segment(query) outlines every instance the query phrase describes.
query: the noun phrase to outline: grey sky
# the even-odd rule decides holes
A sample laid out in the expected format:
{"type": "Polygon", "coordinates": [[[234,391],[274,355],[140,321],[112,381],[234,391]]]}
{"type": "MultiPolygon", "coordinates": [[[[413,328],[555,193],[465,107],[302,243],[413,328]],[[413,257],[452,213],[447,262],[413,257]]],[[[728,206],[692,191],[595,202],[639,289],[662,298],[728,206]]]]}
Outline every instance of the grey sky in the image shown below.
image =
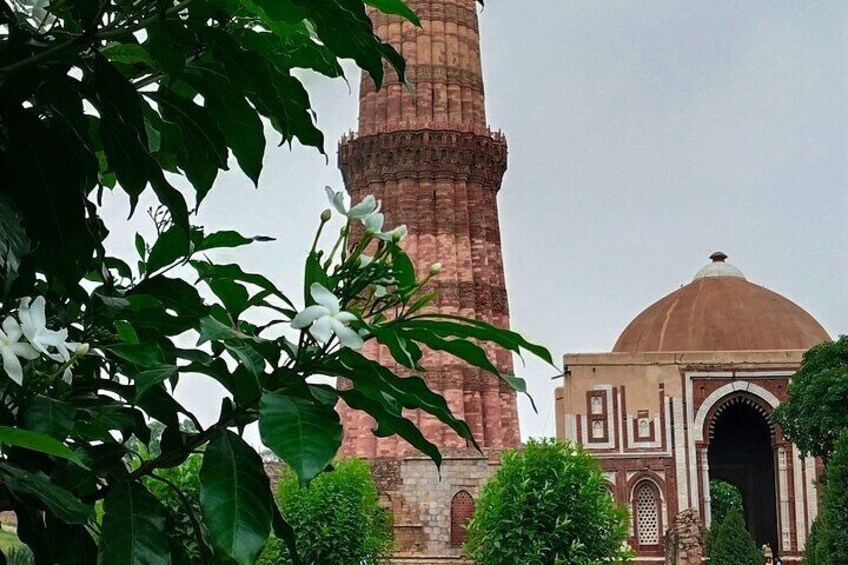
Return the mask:
{"type": "MultiPolygon", "coordinates": [[[[783,294],[811,312],[834,337],[848,328],[848,2],[718,1],[714,2],[529,0],[521,3],[491,0],[480,14],[489,123],[507,134],[511,158],[500,201],[506,273],[514,328],[549,346],[558,358],[565,352],[608,351],[628,322],[649,304],[688,281],[712,251],[723,249],[750,280],[783,294]]],[[[326,207],[323,185],[342,186],[335,162],[336,140],[356,124],[358,75],[351,74],[351,95],[345,83],[310,77],[307,82],[326,140],[330,164],[312,150],[277,148],[271,143],[259,191],[240,173],[225,175],[202,208],[201,222],[211,227],[275,236],[278,240],[229,256],[268,275],[288,290],[299,288],[302,264],[319,213],[326,207]]],[[[521,400],[522,436],[553,434],[553,370],[532,361],[522,371],[539,406],[538,416],[521,400]]],[[[208,420],[218,413],[220,392],[199,377],[180,384],[179,397],[208,420]]],[[[143,219],[124,224],[125,203],[109,202],[113,245],[118,253],[132,257],[132,235],[143,219]]]]}

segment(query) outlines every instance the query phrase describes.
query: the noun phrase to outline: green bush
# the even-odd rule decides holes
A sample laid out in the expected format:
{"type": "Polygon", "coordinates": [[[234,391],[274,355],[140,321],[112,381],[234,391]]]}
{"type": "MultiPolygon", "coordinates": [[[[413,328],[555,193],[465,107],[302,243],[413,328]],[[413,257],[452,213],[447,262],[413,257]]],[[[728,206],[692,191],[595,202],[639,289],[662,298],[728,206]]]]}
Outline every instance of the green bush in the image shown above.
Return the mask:
{"type": "Polygon", "coordinates": [[[710,480],[711,514],[713,524],[720,524],[727,515],[730,509],[734,507],[743,509],[743,499],[741,491],[735,486],[725,481],[718,479],[710,480]]]}
{"type": "Polygon", "coordinates": [[[741,508],[731,507],[715,534],[712,541],[710,557],[710,565],[762,565],[762,556],[755,542],[747,530],[741,508]]]}
{"type": "MultiPolygon", "coordinates": [[[[303,486],[296,475],[290,472],[285,474],[278,488],[277,499],[281,512],[294,529],[299,556],[305,565],[347,564],[364,565],[376,565],[390,554],[392,546],[391,517],[378,503],[378,493],[368,464],[358,459],[337,461],[334,471],[320,475],[307,486],[303,486]]],[[[284,543],[274,537],[268,544],[258,560],[259,565],[287,565],[292,563],[284,543]]]]}
{"type": "Polygon", "coordinates": [[[822,515],[823,527],[820,533],[821,543],[816,554],[816,564],[821,565],[843,565],[848,563],[848,431],[844,431],[836,442],[833,456],[827,466],[822,515]]]}
{"type": "Polygon", "coordinates": [[[711,514],[711,526],[704,539],[705,553],[709,557],[717,532],[728,513],[731,508],[743,508],[743,498],[740,490],[735,486],[725,481],[718,479],[710,480],[711,514]]]}
{"type": "Polygon", "coordinates": [[[478,565],[552,564],[585,565],[604,563],[615,564],[627,562],[631,554],[625,543],[628,533],[628,513],[626,508],[618,508],[607,490],[601,471],[595,460],[579,446],[547,440],[531,440],[523,450],[504,453],[500,469],[484,486],[468,529],[466,548],[467,555],[478,565]]]}
{"type": "Polygon", "coordinates": [[[813,522],[808,536],[806,540],[803,558],[803,565],[824,565],[826,559],[819,559],[818,554],[823,551],[822,537],[823,529],[822,517],[820,513],[813,522]]]}

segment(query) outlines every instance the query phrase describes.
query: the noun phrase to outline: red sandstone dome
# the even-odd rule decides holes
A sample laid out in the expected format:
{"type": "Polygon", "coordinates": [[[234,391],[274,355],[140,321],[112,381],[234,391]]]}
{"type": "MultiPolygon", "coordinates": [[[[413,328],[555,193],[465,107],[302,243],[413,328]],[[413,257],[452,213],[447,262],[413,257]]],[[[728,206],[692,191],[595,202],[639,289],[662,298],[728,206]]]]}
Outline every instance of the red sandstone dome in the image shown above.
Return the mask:
{"type": "Polygon", "coordinates": [[[774,292],[749,282],[737,268],[725,262],[726,254],[718,252],[711,256],[713,262],[700,270],[691,283],[670,294],[649,307],[636,317],[623,332],[613,348],[614,352],[787,350],[804,350],[830,339],[823,327],[808,313],[793,302],[774,292]]]}

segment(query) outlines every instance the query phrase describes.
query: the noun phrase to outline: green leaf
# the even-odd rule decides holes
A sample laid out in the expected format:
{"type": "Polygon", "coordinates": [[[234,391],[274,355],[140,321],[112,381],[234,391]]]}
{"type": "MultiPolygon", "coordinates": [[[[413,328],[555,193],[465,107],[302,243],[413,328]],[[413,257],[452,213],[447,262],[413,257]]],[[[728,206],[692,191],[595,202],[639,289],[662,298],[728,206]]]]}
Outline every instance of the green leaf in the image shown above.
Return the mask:
{"type": "Polygon", "coordinates": [[[408,368],[416,370],[421,370],[419,363],[422,357],[422,351],[415,342],[405,338],[396,331],[391,326],[383,327],[375,326],[368,328],[374,335],[378,342],[388,347],[394,359],[402,365],[408,368]]]}
{"type": "MultiPolygon", "coordinates": [[[[48,128],[46,122],[26,110],[4,112],[4,131],[8,132],[0,157],[0,168],[3,172],[3,191],[11,198],[34,249],[33,255],[38,269],[50,276],[75,284],[86,274],[95,245],[95,239],[86,218],[85,193],[90,176],[96,175],[97,163],[75,158],[75,149],[68,145],[72,140],[63,136],[64,132],[48,128]]],[[[23,252],[23,242],[19,241],[14,247],[23,252]]],[[[14,230],[13,219],[8,219],[13,224],[5,229],[14,230]]]]}
{"type": "Polygon", "coordinates": [[[154,367],[165,364],[165,357],[162,348],[156,342],[143,342],[136,344],[117,344],[106,347],[106,349],[121,358],[141,367],[154,367]]]}
{"type": "Polygon", "coordinates": [[[415,25],[420,26],[420,21],[418,17],[406,4],[403,0],[365,0],[365,3],[379,10],[384,13],[389,14],[399,15],[405,18],[415,25]]]}
{"type": "Polygon", "coordinates": [[[25,255],[29,254],[31,243],[21,222],[21,218],[8,197],[4,194],[0,194],[0,279],[3,285],[2,291],[5,294],[17,276],[18,269],[25,255]]]}
{"type": "Polygon", "coordinates": [[[294,565],[302,565],[302,561],[300,558],[297,548],[295,531],[282,515],[276,503],[272,507],[273,513],[273,520],[272,518],[273,531],[276,537],[283,540],[286,545],[289,552],[289,557],[294,565]]]}
{"type": "Polygon", "coordinates": [[[117,334],[121,341],[126,343],[133,344],[139,343],[139,338],[132,324],[124,320],[116,320],[115,323],[117,334]]]}
{"type": "Polygon", "coordinates": [[[44,396],[38,395],[28,403],[22,415],[22,426],[30,431],[46,434],[60,441],[64,440],[73,428],[76,410],[71,404],[44,396]]]}
{"type": "Polygon", "coordinates": [[[135,399],[137,400],[142,397],[147,390],[161,383],[177,374],[177,366],[167,365],[141,372],[135,375],[133,379],[135,384],[135,399]]]}
{"type": "Polygon", "coordinates": [[[388,402],[384,396],[374,394],[368,395],[359,388],[355,387],[353,389],[337,390],[337,394],[353,409],[366,412],[376,420],[378,426],[374,433],[380,437],[397,434],[418,450],[432,459],[437,466],[441,465],[442,457],[437,446],[428,440],[417,426],[403,416],[388,402]]]}
{"type": "Polygon", "coordinates": [[[247,289],[242,285],[229,279],[212,279],[206,282],[219,299],[230,315],[237,320],[243,311],[248,307],[249,301],[249,295],[247,289]]]}
{"type": "Polygon", "coordinates": [[[180,128],[182,141],[178,164],[196,191],[198,205],[202,202],[216,179],[219,169],[227,170],[227,146],[221,131],[207,109],[160,86],[160,91],[146,94],[158,104],[163,119],[176,124],[180,128]]]}
{"type": "Polygon", "coordinates": [[[244,272],[239,265],[234,264],[218,265],[207,262],[199,261],[191,261],[191,265],[195,268],[202,279],[207,281],[217,278],[221,278],[245,282],[259,287],[282,300],[291,307],[294,308],[293,303],[281,292],[277,288],[271,281],[262,275],[244,272]]]}
{"type": "Polygon", "coordinates": [[[231,230],[215,232],[205,236],[197,246],[196,251],[220,248],[233,248],[251,244],[256,241],[273,241],[273,238],[262,236],[246,237],[235,231],[231,230]]]}
{"type": "Polygon", "coordinates": [[[219,321],[211,316],[207,316],[200,320],[200,336],[198,342],[198,346],[208,341],[217,341],[235,339],[256,339],[248,335],[219,321]]]}
{"type": "Polygon", "coordinates": [[[190,244],[188,233],[178,226],[173,226],[159,236],[152,248],[146,263],[146,271],[148,276],[154,274],[160,269],[188,256],[190,252],[190,244]]]}
{"type": "Polygon", "coordinates": [[[422,328],[442,336],[453,336],[463,338],[471,338],[495,343],[500,346],[521,355],[521,349],[528,351],[555,367],[551,354],[545,347],[529,342],[518,333],[478,320],[443,314],[432,313],[399,322],[400,327],[422,328]]]}
{"type": "Polygon", "coordinates": [[[122,188],[130,197],[132,212],[140,195],[150,183],[158,198],[169,209],[173,222],[188,233],[188,209],[183,195],[167,182],[160,165],[150,153],[143,109],[146,105],[133,85],[100,52],[94,54],[94,77],[93,84],[96,95],[95,105],[100,113],[101,135],[108,164],[115,174],[122,188]]]}
{"type": "Polygon", "coordinates": [[[490,372],[500,378],[501,373],[490,360],[482,348],[464,339],[443,337],[424,328],[407,329],[402,333],[405,337],[422,343],[435,350],[444,351],[474,366],[490,372]]]}
{"type": "Polygon", "coordinates": [[[155,63],[146,50],[141,45],[132,43],[114,43],[100,50],[112,62],[131,65],[141,63],[154,67],[155,63]]]}
{"type": "Polygon", "coordinates": [[[373,398],[386,396],[395,399],[403,408],[421,409],[431,414],[454,430],[460,436],[479,449],[471,431],[467,424],[453,415],[444,397],[432,391],[424,380],[418,377],[400,377],[384,366],[350,349],[345,349],[340,352],[338,360],[330,360],[322,364],[319,373],[346,378],[354,383],[354,387],[373,398]]]}
{"type": "Polygon", "coordinates": [[[269,481],[264,471],[261,459],[254,449],[232,432],[220,429],[213,437],[206,448],[200,473],[200,502],[204,523],[216,550],[231,558],[241,565],[253,565],[267,540],[271,530],[273,501],[269,481]]]}
{"type": "Polygon", "coordinates": [[[43,453],[71,461],[83,468],[88,469],[85,465],[73,451],[63,443],[45,434],[37,432],[4,426],[0,426],[0,443],[43,453]]]}
{"type": "Polygon", "coordinates": [[[342,429],[338,415],[334,409],[325,405],[302,398],[273,393],[266,393],[261,397],[259,427],[263,443],[286,462],[304,482],[308,482],[327,467],[341,446],[342,429]]]}
{"type": "MultiPolygon", "coordinates": [[[[326,288],[328,287],[328,278],[327,274],[321,265],[321,253],[312,251],[308,256],[305,267],[304,292],[304,300],[307,306],[315,303],[310,292],[311,284],[316,283],[320,284],[326,288]]],[[[328,290],[333,291],[329,287],[328,290]]]]}
{"type": "Polygon", "coordinates": [[[265,361],[261,354],[254,349],[249,345],[236,345],[225,342],[226,349],[247,369],[249,373],[255,377],[264,372],[265,365],[265,361]]]}
{"type": "Polygon", "coordinates": [[[393,243],[392,250],[392,263],[393,271],[397,278],[399,287],[403,288],[412,286],[416,283],[415,276],[415,269],[413,264],[406,253],[397,245],[393,243]]]}
{"type": "Polygon", "coordinates": [[[111,564],[132,565],[169,565],[171,561],[165,533],[165,515],[161,503],[139,483],[118,482],[114,484],[105,500],[99,563],[103,565],[111,564]]]}
{"type": "Polygon", "coordinates": [[[5,463],[0,463],[0,475],[3,479],[3,483],[17,495],[31,495],[39,499],[55,517],[68,524],[84,524],[94,518],[93,508],[84,504],[70,492],[52,482],[48,476],[41,472],[34,473],[17,468],[5,463]]]}

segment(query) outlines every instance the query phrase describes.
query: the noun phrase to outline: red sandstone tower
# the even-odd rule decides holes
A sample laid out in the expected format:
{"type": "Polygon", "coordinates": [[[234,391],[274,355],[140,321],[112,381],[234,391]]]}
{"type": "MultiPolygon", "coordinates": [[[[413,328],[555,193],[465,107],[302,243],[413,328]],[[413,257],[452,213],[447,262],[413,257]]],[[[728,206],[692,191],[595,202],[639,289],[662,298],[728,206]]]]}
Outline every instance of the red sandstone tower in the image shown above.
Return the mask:
{"type": "MultiPolygon", "coordinates": [[[[479,318],[506,328],[509,323],[496,198],[506,166],[507,148],[503,134],[490,132],[486,123],[476,0],[414,0],[408,3],[421,19],[420,28],[398,17],[372,12],[376,34],[393,45],[407,59],[407,79],[414,89],[414,97],[387,69],[385,86],[378,92],[369,78],[361,80],[359,131],[341,141],[339,163],[347,188],[355,202],[370,193],[382,201],[387,221],[408,226],[410,234],[403,246],[422,273],[434,262],[442,262],[443,270],[433,284],[438,291],[437,308],[441,312],[479,318]]],[[[430,387],[446,397],[454,414],[468,422],[480,446],[486,448],[517,447],[519,438],[515,392],[488,373],[473,369],[446,355],[431,351],[423,362],[430,387]]],[[[343,410],[346,437],[342,453],[371,459],[401,457],[413,449],[396,437],[377,439],[372,433],[373,421],[365,414],[343,410]]],[[[466,441],[428,415],[415,415],[426,437],[443,448],[464,448],[466,441]]],[[[491,350],[501,372],[512,375],[512,361],[509,352],[491,350]]],[[[371,344],[367,354],[391,365],[390,354],[371,344]]]]}

